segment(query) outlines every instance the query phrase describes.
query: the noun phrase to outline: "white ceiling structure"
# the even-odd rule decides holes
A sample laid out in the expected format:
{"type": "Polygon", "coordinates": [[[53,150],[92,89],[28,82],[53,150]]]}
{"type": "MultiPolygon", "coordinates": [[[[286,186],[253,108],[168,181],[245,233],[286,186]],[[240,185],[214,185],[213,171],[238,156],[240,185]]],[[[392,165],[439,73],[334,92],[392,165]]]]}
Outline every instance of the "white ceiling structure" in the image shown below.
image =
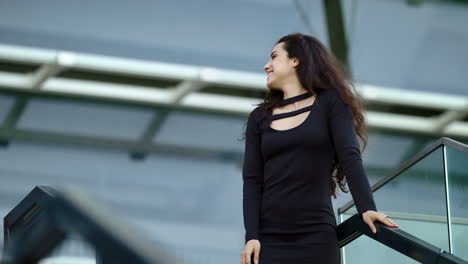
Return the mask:
{"type": "MultiPolygon", "coordinates": [[[[209,85],[214,85],[228,89],[266,91],[266,76],[262,74],[220,69],[154,62],[124,58],[110,57],[8,45],[0,45],[0,62],[33,65],[40,65],[34,72],[20,73],[0,71],[0,91],[5,90],[31,93],[37,95],[60,95],[72,98],[78,96],[149,105],[154,105],[215,111],[215,112],[247,115],[261,99],[219,94],[215,92],[201,94],[200,89],[209,85]],[[101,74],[110,74],[118,76],[129,76],[177,82],[175,86],[168,88],[153,87],[123,84],[112,82],[86,80],[75,78],[63,78],[55,76],[65,69],[74,69],[101,74]]],[[[462,120],[468,115],[468,97],[456,96],[426,92],[400,90],[396,88],[380,87],[369,84],[356,83],[356,90],[366,102],[376,105],[389,105],[415,108],[425,110],[440,110],[441,114],[434,116],[420,116],[379,111],[366,111],[369,129],[381,129],[404,132],[413,132],[437,136],[441,135],[462,138],[468,137],[468,122],[462,120]]]]}

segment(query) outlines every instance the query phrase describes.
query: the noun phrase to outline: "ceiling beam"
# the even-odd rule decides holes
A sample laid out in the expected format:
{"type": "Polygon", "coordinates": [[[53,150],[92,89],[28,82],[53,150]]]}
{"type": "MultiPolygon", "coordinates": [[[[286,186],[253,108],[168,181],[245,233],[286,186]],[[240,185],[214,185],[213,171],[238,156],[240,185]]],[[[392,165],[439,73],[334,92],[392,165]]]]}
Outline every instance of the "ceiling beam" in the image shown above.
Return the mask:
{"type": "Polygon", "coordinates": [[[350,66],[348,62],[348,46],[344,24],[343,11],[341,4],[341,0],[323,0],[323,4],[326,21],[329,45],[334,55],[349,69],[350,66]]]}
{"type": "Polygon", "coordinates": [[[116,138],[82,135],[74,135],[56,132],[47,131],[41,131],[29,129],[8,129],[2,128],[0,131],[0,140],[13,140],[37,142],[52,144],[64,144],[82,146],[93,148],[101,148],[124,151],[133,151],[137,153],[161,153],[165,155],[179,155],[191,157],[198,159],[229,159],[237,162],[241,161],[242,153],[235,151],[224,151],[206,148],[189,146],[184,146],[160,143],[153,143],[145,145],[139,144],[138,140],[114,139],[116,138]]]}

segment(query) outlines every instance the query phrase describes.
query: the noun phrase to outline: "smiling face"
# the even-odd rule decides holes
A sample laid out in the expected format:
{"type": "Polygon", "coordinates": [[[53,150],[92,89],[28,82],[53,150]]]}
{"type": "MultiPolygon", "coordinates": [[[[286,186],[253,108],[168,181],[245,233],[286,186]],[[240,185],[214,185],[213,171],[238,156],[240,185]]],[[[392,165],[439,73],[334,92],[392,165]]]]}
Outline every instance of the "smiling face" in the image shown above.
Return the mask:
{"type": "Polygon", "coordinates": [[[284,48],[284,42],[280,42],[273,47],[269,62],[262,68],[267,74],[267,88],[272,89],[281,90],[287,82],[294,81],[294,78],[298,78],[297,77],[295,68],[299,63],[297,58],[289,58],[287,52],[284,48]]]}

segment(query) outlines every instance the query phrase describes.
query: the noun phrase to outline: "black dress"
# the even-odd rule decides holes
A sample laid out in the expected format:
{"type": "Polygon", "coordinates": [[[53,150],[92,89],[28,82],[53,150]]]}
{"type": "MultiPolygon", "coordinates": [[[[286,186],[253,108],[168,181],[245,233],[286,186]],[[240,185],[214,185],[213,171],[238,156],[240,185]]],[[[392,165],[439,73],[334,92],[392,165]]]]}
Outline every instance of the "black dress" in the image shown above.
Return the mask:
{"type": "MultiPolygon", "coordinates": [[[[308,263],[339,264],[340,256],[336,233],[336,222],[329,190],[329,182],[333,169],[333,165],[336,158],[343,170],[359,214],[369,210],[377,210],[373,198],[369,183],[363,168],[359,145],[354,127],[353,115],[349,106],[345,104],[335,89],[326,89],[318,93],[313,104],[295,111],[273,115],[271,110],[266,111],[260,107],[255,108],[250,114],[247,122],[245,152],[243,170],[243,202],[244,224],[246,230],[245,241],[257,239],[261,242],[260,264],[293,264],[308,263]],[[284,130],[273,129],[270,125],[272,120],[288,117],[309,111],[307,118],[298,126],[284,130]]],[[[281,106],[302,100],[313,95],[312,91],[282,101],[281,106]]]]}

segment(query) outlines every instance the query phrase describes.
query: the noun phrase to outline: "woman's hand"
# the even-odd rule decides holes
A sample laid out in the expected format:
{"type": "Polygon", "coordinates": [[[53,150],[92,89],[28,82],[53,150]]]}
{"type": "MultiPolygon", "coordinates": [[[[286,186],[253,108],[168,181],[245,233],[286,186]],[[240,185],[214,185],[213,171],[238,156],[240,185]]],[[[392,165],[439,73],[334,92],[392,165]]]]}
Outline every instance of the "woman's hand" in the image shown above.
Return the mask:
{"type": "Polygon", "coordinates": [[[241,259],[240,263],[243,264],[258,264],[259,262],[259,258],[260,250],[261,246],[259,240],[253,239],[247,242],[241,254],[241,259]],[[251,257],[253,253],[254,255],[254,263],[251,263],[251,257]]]}
{"type": "Polygon", "coordinates": [[[393,221],[387,216],[383,213],[381,212],[377,212],[372,210],[368,210],[362,214],[363,220],[370,228],[373,233],[377,233],[376,225],[375,227],[374,222],[375,220],[379,220],[379,221],[387,226],[397,228],[400,226],[393,221]]]}

